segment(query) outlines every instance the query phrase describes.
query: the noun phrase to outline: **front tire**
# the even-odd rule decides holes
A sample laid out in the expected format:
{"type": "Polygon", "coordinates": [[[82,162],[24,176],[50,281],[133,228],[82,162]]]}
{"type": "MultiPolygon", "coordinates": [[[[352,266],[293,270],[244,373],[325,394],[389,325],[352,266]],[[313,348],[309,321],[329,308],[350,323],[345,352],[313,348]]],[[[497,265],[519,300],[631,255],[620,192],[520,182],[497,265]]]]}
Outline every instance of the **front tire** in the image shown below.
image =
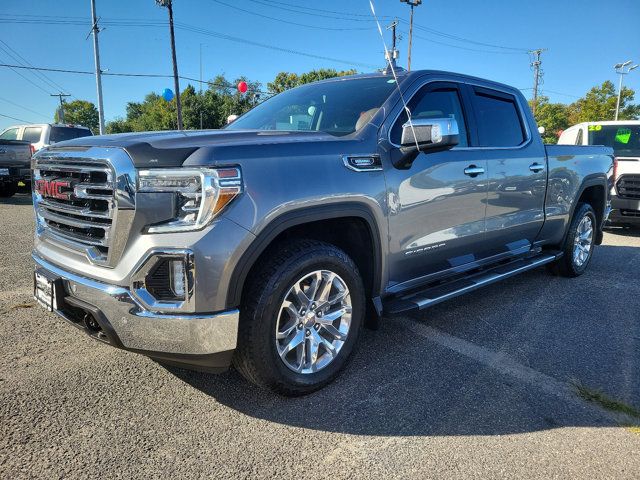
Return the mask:
{"type": "Polygon", "coordinates": [[[238,371],[250,382],[288,396],[302,395],[318,390],[333,380],[346,365],[355,347],[363,322],[366,306],[363,283],[356,265],[346,253],[333,245],[313,240],[297,240],[282,244],[254,269],[243,297],[237,347],[233,362],[238,371]]]}
{"type": "Polygon", "coordinates": [[[564,254],[554,266],[557,273],[567,277],[576,277],[582,275],[586,270],[591,260],[594,248],[597,228],[597,221],[595,212],[589,203],[580,203],[577,206],[569,228],[563,249],[564,254]]]}

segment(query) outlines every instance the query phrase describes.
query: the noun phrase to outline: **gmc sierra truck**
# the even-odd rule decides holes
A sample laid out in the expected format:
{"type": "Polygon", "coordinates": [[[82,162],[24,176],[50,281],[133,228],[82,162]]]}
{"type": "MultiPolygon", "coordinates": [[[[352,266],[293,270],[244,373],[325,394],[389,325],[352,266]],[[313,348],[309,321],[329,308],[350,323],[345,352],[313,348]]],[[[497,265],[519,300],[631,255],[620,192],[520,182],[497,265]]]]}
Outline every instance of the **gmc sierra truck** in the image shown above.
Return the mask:
{"type": "Polygon", "coordinates": [[[415,71],[394,76],[378,73],[339,78],[301,86],[272,97],[221,130],[140,133],[79,138],[43,149],[33,158],[33,198],[36,218],[34,294],[38,302],[104,343],[149,356],[163,363],[210,371],[224,370],[232,364],[250,381],[286,395],[306,394],[331,382],[349,359],[365,321],[374,328],[386,314],[421,309],[542,265],[571,278],[586,270],[609,212],[613,151],[607,147],[544,146],[524,97],[517,89],[482,79],[436,71],[415,71]]]}
{"type": "Polygon", "coordinates": [[[19,182],[29,183],[30,179],[30,163],[33,150],[28,142],[13,140],[8,140],[0,138],[0,198],[6,198],[11,197],[19,190],[19,182]]]}

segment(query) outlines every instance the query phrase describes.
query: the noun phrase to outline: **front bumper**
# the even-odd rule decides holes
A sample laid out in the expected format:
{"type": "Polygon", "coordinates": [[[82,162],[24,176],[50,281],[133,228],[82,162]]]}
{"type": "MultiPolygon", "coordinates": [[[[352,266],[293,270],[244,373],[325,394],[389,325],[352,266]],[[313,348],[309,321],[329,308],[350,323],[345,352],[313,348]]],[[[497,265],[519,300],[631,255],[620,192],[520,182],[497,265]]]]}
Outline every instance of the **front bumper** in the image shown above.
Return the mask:
{"type": "Polygon", "coordinates": [[[133,351],[168,363],[210,371],[224,370],[228,367],[237,342],[239,311],[233,310],[212,314],[180,314],[170,315],[154,313],[144,308],[132,295],[129,289],[100,282],[65,271],[34,253],[33,257],[37,270],[56,282],[57,298],[55,313],[88,332],[92,337],[122,349],[133,351]],[[91,321],[87,322],[87,315],[95,320],[100,328],[91,328],[91,321]]]}
{"type": "Polygon", "coordinates": [[[615,225],[640,225],[640,199],[629,199],[621,198],[616,195],[612,196],[612,197],[612,210],[609,219],[609,223],[615,225]]]}

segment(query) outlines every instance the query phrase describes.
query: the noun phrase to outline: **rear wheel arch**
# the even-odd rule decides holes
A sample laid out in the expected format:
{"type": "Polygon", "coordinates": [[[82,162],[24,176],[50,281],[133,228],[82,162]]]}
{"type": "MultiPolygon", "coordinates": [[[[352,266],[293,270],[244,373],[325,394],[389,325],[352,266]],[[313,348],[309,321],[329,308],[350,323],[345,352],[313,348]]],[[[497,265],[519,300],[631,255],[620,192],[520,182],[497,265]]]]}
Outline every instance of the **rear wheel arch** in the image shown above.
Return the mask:
{"type": "Polygon", "coordinates": [[[597,225],[597,229],[596,244],[601,244],[603,235],[602,230],[607,200],[607,190],[606,181],[599,177],[587,178],[580,187],[579,193],[573,201],[562,244],[564,245],[573,219],[577,208],[581,203],[588,203],[594,210],[596,215],[597,225]]]}
{"type": "Polygon", "coordinates": [[[362,274],[368,296],[375,296],[379,295],[382,272],[382,241],[378,223],[373,213],[368,206],[357,203],[345,203],[298,209],[284,214],[271,221],[257,236],[238,261],[230,280],[226,302],[228,307],[240,305],[245,286],[251,272],[270,248],[275,248],[279,242],[293,238],[302,238],[319,240],[336,245],[352,257],[362,274]]]}

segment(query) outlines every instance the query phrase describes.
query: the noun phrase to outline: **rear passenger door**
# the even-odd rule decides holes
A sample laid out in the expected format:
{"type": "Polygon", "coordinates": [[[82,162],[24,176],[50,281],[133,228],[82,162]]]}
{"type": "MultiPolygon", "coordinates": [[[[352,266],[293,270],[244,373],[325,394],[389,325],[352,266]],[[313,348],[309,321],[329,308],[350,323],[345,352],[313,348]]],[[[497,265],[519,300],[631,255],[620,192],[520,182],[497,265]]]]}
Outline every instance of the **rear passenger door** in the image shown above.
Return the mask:
{"type": "Polygon", "coordinates": [[[525,108],[516,96],[506,92],[483,87],[470,85],[468,88],[474,114],[477,143],[474,148],[487,162],[487,173],[488,193],[486,215],[486,243],[491,247],[490,255],[506,253],[518,254],[528,251],[535,240],[544,222],[544,203],[546,191],[546,156],[543,144],[538,137],[534,137],[528,126],[525,108]]]}

